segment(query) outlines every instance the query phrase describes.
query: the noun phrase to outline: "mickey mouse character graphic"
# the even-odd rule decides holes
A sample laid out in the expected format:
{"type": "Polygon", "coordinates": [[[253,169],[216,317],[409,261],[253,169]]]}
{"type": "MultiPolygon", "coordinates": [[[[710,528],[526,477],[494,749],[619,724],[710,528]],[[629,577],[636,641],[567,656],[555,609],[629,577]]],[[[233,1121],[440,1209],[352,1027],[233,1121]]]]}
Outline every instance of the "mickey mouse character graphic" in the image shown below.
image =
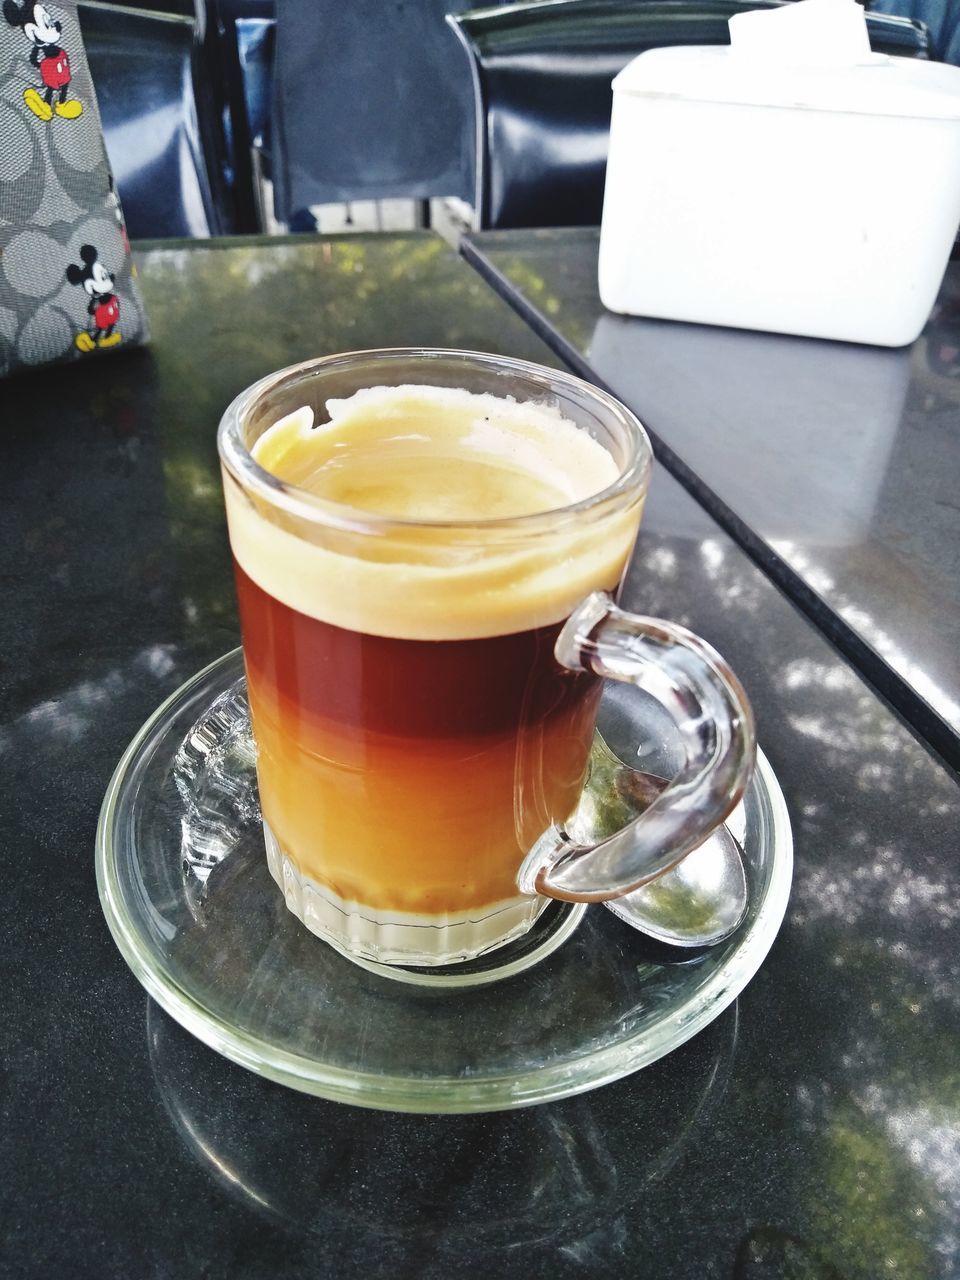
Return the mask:
{"type": "Polygon", "coordinates": [[[49,121],[55,112],[60,118],[75,119],[83,113],[83,105],[76,99],[68,99],[68,89],[71,79],[69,56],[60,43],[62,24],[54,20],[43,4],[20,3],[16,0],[4,0],[3,12],[8,24],[22,29],[31,47],[28,61],[38,70],[44,89],[43,95],[34,87],[27,88],[23,93],[24,102],[33,114],[42,120],[49,121]],[[53,98],[58,92],[60,100],[54,105],[53,98]]]}
{"type": "Polygon", "coordinates": [[[84,245],[79,249],[83,266],[72,263],[66,268],[66,277],[72,285],[81,285],[90,298],[87,309],[93,320],[93,331],[77,334],[75,344],[82,352],[90,352],[97,347],[104,348],[116,345],[121,342],[121,333],[116,329],[119,319],[119,301],[114,291],[114,278],[99,260],[98,250],[92,245],[84,245]]]}

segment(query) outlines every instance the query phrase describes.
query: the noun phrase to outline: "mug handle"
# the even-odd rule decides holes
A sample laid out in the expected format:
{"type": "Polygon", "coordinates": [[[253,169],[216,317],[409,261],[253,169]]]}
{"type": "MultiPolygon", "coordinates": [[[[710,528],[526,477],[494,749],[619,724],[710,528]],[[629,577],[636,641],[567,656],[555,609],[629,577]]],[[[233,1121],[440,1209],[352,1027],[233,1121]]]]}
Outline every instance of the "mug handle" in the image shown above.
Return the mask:
{"type": "Polygon", "coordinates": [[[658,701],[673,719],[685,748],[686,764],[652,804],[625,828],[596,844],[580,844],[554,822],[540,837],[525,858],[516,880],[521,891],[569,901],[596,902],[619,897],[662,875],[703,842],[712,831],[723,822],[742,797],[753,771],[756,749],[753,715],[743,687],[724,660],[709,644],[682,626],[622,611],[607,594],[598,592],[587,597],[567,620],[555,644],[555,655],[561,666],[638,686],[658,701]]]}

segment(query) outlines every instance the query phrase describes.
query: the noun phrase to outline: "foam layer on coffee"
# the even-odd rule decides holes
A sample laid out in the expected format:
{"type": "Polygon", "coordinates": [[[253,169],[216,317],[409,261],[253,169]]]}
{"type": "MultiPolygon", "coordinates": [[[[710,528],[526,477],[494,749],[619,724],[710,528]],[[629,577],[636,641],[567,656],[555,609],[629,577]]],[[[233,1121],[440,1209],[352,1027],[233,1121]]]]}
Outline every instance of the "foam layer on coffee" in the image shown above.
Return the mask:
{"type": "Polygon", "coordinates": [[[607,450],[560,415],[556,408],[433,386],[363,389],[347,400],[330,400],[327,405],[330,422],[314,427],[310,410],[301,410],[274,425],[257,441],[252,454],[267,471],[326,500],[391,518],[433,521],[506,518],[559,508],[599,492],[617,478],[617,468],[607,450]]]}
{"type": "Polygon", "coordinates": [[[228,475],[224,480],[232,549],[242,569],[267,592],[303,614],[351,630],[409,639],[459,639],[517,632],[561,620],[590,590],[615,588],[631,548],[640,514],[639,501],[628,510],[572,520],[559,514],[554,528],[518,535],[443,527],[442,521],[488,521],[558,510],[600,492],[617,478],[617,466],[606,450],[552,407],[442,387],[372,387],[326,405],[329,421],[315,426],[312,410],[304,407],[276,423],[254,444],[253,457],[276,477],[323,500],[377,517],[427,523],[370,535],[296,518],[244,493],[228,475]]]}

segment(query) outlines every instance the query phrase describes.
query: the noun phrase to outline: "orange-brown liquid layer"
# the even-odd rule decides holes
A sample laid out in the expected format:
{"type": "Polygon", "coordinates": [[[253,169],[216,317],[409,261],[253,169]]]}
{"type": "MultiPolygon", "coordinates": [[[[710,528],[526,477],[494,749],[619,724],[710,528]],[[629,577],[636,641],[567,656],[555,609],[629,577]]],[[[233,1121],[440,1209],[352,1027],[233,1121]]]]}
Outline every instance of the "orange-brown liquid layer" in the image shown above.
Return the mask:
{"type": "Polygon", "coordinates": [[[552,653],[559,625],[478,640],[422,641],[363,635],[307,617],[270,596],[235,566],[263,813],[282,847],[305,874],[344,898],[381,910],[436,914],[469,910],[516,896],[515,875],[524,852],[550,822],[567,816],[576,805],[587,762],[600,690],[598,679],[562,670],[552,653]]]}

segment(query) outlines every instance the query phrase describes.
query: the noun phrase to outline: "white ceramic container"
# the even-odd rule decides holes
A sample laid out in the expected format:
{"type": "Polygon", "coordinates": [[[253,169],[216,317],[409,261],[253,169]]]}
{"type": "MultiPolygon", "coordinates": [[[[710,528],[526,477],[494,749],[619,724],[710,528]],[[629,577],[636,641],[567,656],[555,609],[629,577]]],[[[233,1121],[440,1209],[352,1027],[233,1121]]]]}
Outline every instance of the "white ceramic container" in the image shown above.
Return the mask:
{"type": "Polygon", "coordinates": [[[960,221],[960,67],[869,54],[855,66],[774,66],[721,46],[653,49],[633,60],[616,78],[599,258],[599,291],[604,305],[615,312],[892,346],[913,342],[930,314],[960,221]]]}

